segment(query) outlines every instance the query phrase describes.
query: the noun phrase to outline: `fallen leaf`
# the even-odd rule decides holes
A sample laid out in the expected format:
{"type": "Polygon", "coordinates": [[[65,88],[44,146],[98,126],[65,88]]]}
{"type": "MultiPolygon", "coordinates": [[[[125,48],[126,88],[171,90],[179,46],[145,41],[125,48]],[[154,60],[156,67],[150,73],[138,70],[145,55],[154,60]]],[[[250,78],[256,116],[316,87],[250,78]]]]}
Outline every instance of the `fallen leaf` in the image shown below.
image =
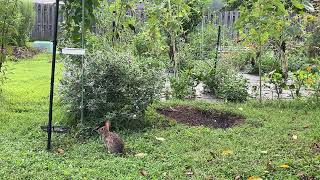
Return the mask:
{"type": "Polygon", "coordinates": [[[222,153],[223,156],[228,156],[233,154],[233,151],[231,150],[224,150],[222,153]]]}
{"type": "Polygon", "coordinates": [[[304,172],[300,172],[296,175],[299,177],[301,177],[305,176],[305,173],[304,172]]]}
{"type": "Polygon", "coordinates": [[[148,174],[146,170],[142,169],[140,169],[140,174],[143,176],[147,176],[148,174]]]}
{"type": "Polygon", "coordinates": [[[189,165],[185,167],[186,169],[186,170],[185,174],[190,177],[190,176],[194,175],[194,172],[192,166],[189,166],[189,165]]]}
{"type": "Polygon", "coordinates": [[[138,153],[134,155],[136,156],[134,157],[145,157],[147,155],[144,153],[138,153]]]}
{"type": "Polygon", "coordinates": [[[269,172],[270,171],[274,171],[275,170],[273,166],[271,161],[270,160],[267,164],[267,171],[269,172]]]}
{"type": "Polygon", "coordinates": [[[266,150],[259,152],[262,154],[267,154],[269,152],[266,150]]]}
{"type": "Polygon", "coordinates": [[[287,164],[283,164],[278,167],[282,168],[286,169],[289,168],[289,165],[287,164]]]}
{"type": "Polygon", "coordinates": [[[190,171],[186,172],[187,177],[188,176],[191,176],[195,174],[191,171],[190,171]]]}
{"type": "Polygon", "coordinates": [[[306,128],[304,129],[309,128],[312,126],[308,124],[306,124],[306,126],[305,124],[303,128],[306,128]]]}
{"type": "Polygon", "coordinates": [[[211,176],[205,176],[204,179],[207,180],[215,180],[215,177],[211,176]]]}
{"type": "Polygon", "coordinates": [[[64,150],[62,148],[58,148],[57,151],[59,154],[64,154],[64,150]]]}
{"type": "Polygon", "coordinates": [[[257,176],[251,176],[247,179],[250,180],[261,180],[263,179],[257,176]]]}
{"type": "Polygon", "coordinates": [[[320,153],[320,143],[313,143],[312,148],[313,152],[318,153],[320,153]]]}
{"type": "Polygon", "coordinates": [[[236,180],[241,180],[241,176],[237,176],[233,179],[236,180]]]}
{"type": "Polygon", "coordinates": [[[298,136],[297,138],[297,135],[293,135],[292,138],[292,139],[297,140],[298,136]]]}
{"type": "Polygon", "coordinates": [[[156,137],[156,140],[163,141],[165,141],[165,139],[161,137],[156,137]]]}

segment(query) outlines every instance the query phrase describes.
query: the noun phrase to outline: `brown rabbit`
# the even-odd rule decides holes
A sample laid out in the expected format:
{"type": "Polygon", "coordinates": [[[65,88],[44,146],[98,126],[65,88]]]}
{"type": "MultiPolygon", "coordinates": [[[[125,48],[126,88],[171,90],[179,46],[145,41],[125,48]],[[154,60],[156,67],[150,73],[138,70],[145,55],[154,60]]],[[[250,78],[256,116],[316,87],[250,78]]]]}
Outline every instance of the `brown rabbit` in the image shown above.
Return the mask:
{"type": "Polygon", "coordinates": [[[98,129],[98,131],[102,138],[107,149],[109,153],[116,154],[123,154],[124,152],[124,143],[123,141],[118,134],[109,131],[110,126],[110,122],[108,120],[105,122],[105,126],[102,127],[98,129]]]}

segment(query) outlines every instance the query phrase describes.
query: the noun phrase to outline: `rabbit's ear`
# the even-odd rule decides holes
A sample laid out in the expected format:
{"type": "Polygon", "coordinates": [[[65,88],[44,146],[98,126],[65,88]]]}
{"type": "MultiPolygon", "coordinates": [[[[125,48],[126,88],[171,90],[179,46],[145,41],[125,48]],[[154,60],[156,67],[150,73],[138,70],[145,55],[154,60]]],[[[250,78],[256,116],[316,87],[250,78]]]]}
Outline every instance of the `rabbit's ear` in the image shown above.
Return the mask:
{"type": "Polygon", "coordinates": [[[108,119],[105,123],[105,127],[107,131],[109,131],[110,125],[110,121],[108,119]]]}

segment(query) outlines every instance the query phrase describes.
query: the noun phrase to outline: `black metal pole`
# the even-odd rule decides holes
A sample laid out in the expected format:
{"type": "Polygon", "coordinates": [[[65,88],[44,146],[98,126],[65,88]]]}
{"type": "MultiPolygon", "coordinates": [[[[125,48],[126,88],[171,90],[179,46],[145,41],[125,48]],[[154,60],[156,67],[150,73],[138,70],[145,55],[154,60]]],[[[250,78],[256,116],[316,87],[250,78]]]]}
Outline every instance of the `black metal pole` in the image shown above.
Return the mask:
{"type": "Polygon", "coordinates": [[[56,0],[55,18],[55,22],[53,38],[53,43],[52,62],[51,76],[50,93],[50,97],[49,110],[48,127],[47,131],[48,133],[47,150],[51,150],[51,146],[52,128],[52,120],[53,102],[54,87],[55,69],[56,59],[57,41],[58,24],[59,10],[59,0],[56,0]]]}
{"type": "Polygon", "coordinates": [[[216,70],[218,58],[220,44],[221,34],[221,27],[219,24],[218,29],[218,36],[216,48],[216,52],[215,63],[214,67],[215,69],[216,70]]]}

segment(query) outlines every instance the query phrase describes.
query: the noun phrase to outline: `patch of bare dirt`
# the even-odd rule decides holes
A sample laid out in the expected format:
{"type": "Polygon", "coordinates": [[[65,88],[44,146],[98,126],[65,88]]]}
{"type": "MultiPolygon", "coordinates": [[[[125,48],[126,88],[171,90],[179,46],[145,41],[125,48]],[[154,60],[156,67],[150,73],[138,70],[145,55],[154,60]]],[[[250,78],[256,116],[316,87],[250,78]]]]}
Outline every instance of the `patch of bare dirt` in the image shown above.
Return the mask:
{"type": "Polygon", "coordinates": [[[189,125],[194,126],[201,126],[201,125],[213,128],[220,128],[224,129],[232,127],[243,123],[245,119],[243,116],[239,115],[229,112],[220,111],[216,110],[212,111],[205,111],[188,106],[175,106],[177,107],[173,107],[161,109],[157,109],[157,112],[167,117],[174,119],[178,122],[189,125]]]}

